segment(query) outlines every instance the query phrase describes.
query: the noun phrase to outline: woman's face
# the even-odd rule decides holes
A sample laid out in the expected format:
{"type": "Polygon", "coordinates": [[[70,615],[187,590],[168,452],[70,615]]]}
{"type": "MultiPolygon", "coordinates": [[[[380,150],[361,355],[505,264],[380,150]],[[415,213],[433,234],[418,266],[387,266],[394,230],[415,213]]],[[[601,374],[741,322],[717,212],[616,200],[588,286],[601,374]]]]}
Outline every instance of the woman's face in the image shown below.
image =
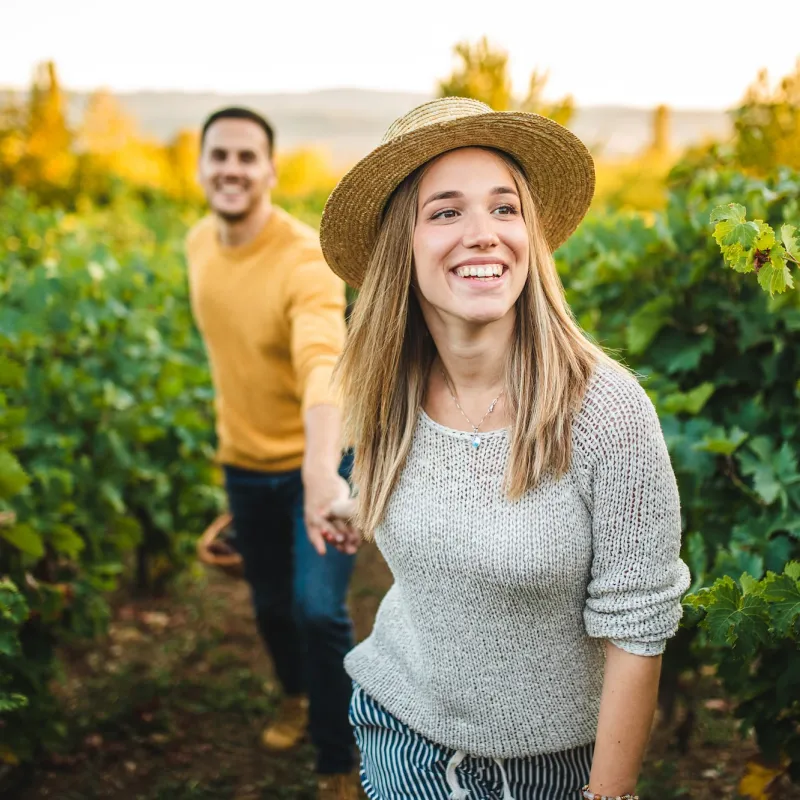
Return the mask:
{"type": "Polygon", "coordinates": [[[529,266],[529,242],[526,224],[522,217],[520,201],[511,173],[503,160],[492,152],[478,148],[463,148],[443,154],[429,166],[420,183],[413,247],[417,296],[427,319],[432,313],[442,318],[454,318],[473,324],[487,324],[502,318],[512,310],[525,284],[529,266]]]}

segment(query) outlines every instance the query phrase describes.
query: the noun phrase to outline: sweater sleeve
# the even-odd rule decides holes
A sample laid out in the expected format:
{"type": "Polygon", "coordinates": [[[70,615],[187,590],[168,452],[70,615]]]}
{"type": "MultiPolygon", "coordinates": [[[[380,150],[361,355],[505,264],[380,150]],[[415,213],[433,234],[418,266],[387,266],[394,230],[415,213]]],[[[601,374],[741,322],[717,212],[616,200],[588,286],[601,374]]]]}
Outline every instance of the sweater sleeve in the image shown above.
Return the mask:
{"type": "Polygon", "coordinates": [[[593,399],[592,415],[595,431],[593,438],[596,449],[592,479],[592,526],[593,560],[583,618],[587,632],[592,637],[605,638],[626,651],[640,655],[657,655],[663,652],[667,639],[675,634],[682,614],[681,599],[690,582],[688,569],[679,557],[681,524],[679,493],[659,421],[652,403],[637,382],[619,376],[613,382],[613,392],[606,389],[593,399]]]}
{"type": "Polygon", "coordinates": [[[290,337],[291,359],[297,379],[298,392],[304,413],[311,407],[324,404],[339,405],[339,400],[331,383],[332,373],[343,346],[345,334],[345,304],[344,285],[331,271],[319,253],[314,253],[295,264],[288,278],[288,316],[291,330],[290,337]]]}

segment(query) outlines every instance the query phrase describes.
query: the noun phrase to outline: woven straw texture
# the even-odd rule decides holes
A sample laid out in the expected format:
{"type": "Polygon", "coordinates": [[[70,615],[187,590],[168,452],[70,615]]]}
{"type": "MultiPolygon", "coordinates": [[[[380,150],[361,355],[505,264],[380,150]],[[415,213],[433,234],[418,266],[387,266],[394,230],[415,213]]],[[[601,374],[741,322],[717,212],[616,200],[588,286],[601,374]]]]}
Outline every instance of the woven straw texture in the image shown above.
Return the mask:
{"type": "Polygon", "coordinates": [[[471,99],[450,97],[431,101],[416,108],[392,124],[378,147],[355,165],[341,180],[329,198],[321,221],[320,236],[324,256],[334,272],[355,288],[360,287],[377,237],[383,210],[392,193],[409,174],[436,156],[453,149],[471,146],[491,147],[506,152],[516,159],[528,177],[546,238],[552,251],[564,243],[584,217],[594,193],[595,177],[593,159],[583,143],[569,130],[549,119],[534,114],[519,112],[495,112],[487,105],[471,99]]]}

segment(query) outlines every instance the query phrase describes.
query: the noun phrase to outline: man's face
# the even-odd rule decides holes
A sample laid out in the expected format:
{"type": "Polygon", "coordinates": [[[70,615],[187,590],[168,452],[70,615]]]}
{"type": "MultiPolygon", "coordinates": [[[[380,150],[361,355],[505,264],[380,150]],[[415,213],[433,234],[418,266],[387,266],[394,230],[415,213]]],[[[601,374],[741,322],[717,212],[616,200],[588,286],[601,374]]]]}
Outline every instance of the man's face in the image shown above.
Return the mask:
{"type": "Polygon", "coordinates": [[[260,126],[251,120],[223,118],[214,122],[207,131],[200,158],[198,177],[212,211],[228,222],[238,222],[247,218],[260,203],[268,191],[274,186],[276,177],[274,162],[269,154],[267,136],[260,126]]]}

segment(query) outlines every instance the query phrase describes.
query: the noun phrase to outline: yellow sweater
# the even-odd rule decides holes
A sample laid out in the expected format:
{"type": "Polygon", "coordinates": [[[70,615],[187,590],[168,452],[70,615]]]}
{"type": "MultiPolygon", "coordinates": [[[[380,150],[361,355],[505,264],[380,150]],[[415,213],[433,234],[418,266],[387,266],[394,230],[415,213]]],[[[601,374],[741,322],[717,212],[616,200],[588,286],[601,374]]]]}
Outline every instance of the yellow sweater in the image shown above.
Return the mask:
{"type": "Polygon", "coordinates": [[[317,404],[339,404],[331,388],[331,375],[345,337],[345,288],[324,261],[315,231],[275,206],[265,226],[255,240],[239,247],[226,247],[219,243],[216,220],[207,216],[192,229],[187,238],[190,295],[193,312],[209,356],[215,392],[220,463],[271,473],[300,468],[304,450],[303,411],[317,404]]]}

